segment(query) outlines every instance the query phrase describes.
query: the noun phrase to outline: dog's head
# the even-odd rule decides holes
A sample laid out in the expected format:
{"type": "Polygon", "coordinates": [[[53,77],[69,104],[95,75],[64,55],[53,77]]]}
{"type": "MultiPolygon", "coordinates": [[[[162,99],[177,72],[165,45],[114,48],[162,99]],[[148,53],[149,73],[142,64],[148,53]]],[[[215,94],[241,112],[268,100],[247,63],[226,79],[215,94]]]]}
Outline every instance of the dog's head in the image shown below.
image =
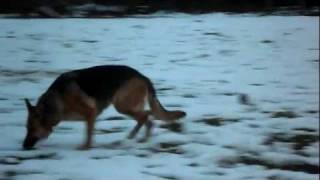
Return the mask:
{"type": "Polygon", "coordinates": [[[23,143],[23,148],[28,150],[33,148],[34,146],[39,140],[47,138],[50,134],[52,129],[46,128],[43,124],[44,121],[45,123],[44,116],[39,109],[36,108],[38,107],[31,105],[31,104],[28,99],[25,99],[26,106],[28,111],[28,115],[26,127],[27,129],[27,133],[23,143]]]}

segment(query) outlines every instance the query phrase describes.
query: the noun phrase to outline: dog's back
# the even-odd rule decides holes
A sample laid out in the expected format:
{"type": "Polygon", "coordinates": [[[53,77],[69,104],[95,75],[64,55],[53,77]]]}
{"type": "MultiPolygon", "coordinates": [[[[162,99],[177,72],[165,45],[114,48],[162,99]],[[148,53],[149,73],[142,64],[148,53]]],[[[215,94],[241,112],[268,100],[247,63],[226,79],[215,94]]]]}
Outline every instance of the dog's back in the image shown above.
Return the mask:
{"type": "Polygon", "coordinates": [[[83,92],[95,100],[97,104],[99,104],[102,106],[111,100],[117,90],[125,83],[129,80],[135,78],[139,78],[145,80],[149,85],[150,80],[134,69],[127,66],[113,65],[107,65],[103,66],[97,66],[89,68],[71,71],[63,74],[55,80],[55,81],[49,88],[49,90],[57,91],[62,94],[63,94],[68,86],[72,83],[76,83],[83,92]]]}

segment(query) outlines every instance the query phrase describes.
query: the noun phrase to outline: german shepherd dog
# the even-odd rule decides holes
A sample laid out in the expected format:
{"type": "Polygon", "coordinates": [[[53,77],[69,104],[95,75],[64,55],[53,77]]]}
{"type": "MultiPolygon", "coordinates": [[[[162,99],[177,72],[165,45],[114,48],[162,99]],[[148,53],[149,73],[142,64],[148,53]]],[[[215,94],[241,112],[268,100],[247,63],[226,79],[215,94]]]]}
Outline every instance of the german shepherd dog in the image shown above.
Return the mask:
{"type": "Polygon", "coordinates": [[[48,89],[39,99],[35,106],[31,105],[28,99],[24,99],[28,110],[27,129],[27,133],[23,143],[23,149],[32,149],[39,140],[47,138],[51,133],[56,125],[62,120],[70,120],[77,119],[86,121],[86,138],[84,143],[78,149],[88,149],[92,144],[92,138],[94,127],[94,123],[97,116],[107,107],[112,103],[118,112],[129,116],[133,118],[138,122],[129,134],[127,138],[134,138],[140,128],[144,125],[146,128],[145,135],[142,141],[146,141],[149,138],[153,124],[149,118],[150,114],[160,120],[170,121],[184,117],[186,113],[182,111],[166,111],[157,99],[155,90],[150,80],[136,70],[126,66],[110,65],[105,66],[98,66],[82,69],[72,71],[61,74],[51,85],[48,89]],[[150,110],[145,110],[145,103],[147,100],[149,104],[150,110]]]}

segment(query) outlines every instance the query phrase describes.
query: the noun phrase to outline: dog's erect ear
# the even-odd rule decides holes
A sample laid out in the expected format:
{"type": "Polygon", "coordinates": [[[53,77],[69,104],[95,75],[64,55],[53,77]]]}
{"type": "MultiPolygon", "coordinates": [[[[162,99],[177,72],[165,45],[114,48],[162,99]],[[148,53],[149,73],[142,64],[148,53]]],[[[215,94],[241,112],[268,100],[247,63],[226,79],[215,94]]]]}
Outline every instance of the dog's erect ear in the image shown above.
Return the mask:
{"type": "Polygon", "coordinates": [[[32,105],[28,99],[26,97],[24,100],[26,104],[28,111],[31,112],[34,110],[34,106],[32,106],[32,105]]]}

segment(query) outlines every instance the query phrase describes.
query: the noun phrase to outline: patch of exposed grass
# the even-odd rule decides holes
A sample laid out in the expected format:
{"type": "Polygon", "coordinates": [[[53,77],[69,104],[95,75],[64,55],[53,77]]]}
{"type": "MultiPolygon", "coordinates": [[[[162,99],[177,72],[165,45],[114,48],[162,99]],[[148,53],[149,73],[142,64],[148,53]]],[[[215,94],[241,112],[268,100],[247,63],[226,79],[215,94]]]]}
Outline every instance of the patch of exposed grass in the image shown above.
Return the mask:
{"type": "Polygon", "coordinates": [[[131,28],[140,29],[145,29],[146,27],[142,25],[134,25],[130,27],[133,27],[131,28]]]}
{"type": "Polygon", "coordinates": [[[137,155],[135,156],[142,158],[146,158],[150,156],[149,154],[143,153],[134,154],[137,155]]]}
{"type": "Polygon", "coordinates": [[[0,101],[6,101],[10,99],[6,97],[0,97],[0,101]]]}
{"type": "Polygon", "coordinates": [[[195,57],[197,58],[206,58],[210,57],[210,54],[201,54],[197,56],[195,57]]]}
{"type": "Polygon", "coordinates": [[[7,158],[0,159],[0,164],[7,165],[16,165],[21,163],[22,162],[18,159],[11,157],[5,157],[7,158]]]}
{"type": "Polygon", "coordinates": [[[80,40],[80,42],[89,43],[96,43],[100,41],[96,40],[80,40]]]}
{"type": "Polygon", "coordinates": [[[142,172],[141,173],[150,175],[158,177],[165,179],[172,180],[179,180],[179,178],[173,175],[167,174],[161,174],[153,173],[144,171],[142,172]]]}
{"type": "Polygon", "coordinates": [[[47,153],[45,154],[38,154],[26,156],[22,156],[16,155],[12,156],[8,156],[1,160],[0,161],[1,162],[8,162],[8,159],[13,162],[13,160],[17,162],[19,162],[27,160],[57,160],[62,159],[56,154],[58,153],[47,153]]]}
{"type": "Polygon", "coordinates": [[[7,178],[8,178],[20,175],[26,175],[39,174],[43,174],[43,172],[37,171],[25,171],[11,170],[7,170],[9,171],[5,171],[4,174],[7,178]]]}
{"type": "Polygon", "coordinates": [[[274,43],[274,41],[270,40],[262,40],[261,43],[267,44],[274,43]]]}
{"type": "Polygon", "coordinates": [[[192,94],[185,94],[183,95],[182,96],[182,97],[187,98],[196,98],[196,96],[192,94]]]}
{"type": "Polygon", "coordinates": [[[215,171],[211,172],[213,171],[208,171],[210,172],[204,172],[200,174],[207,175],[211,175],[218,176],[222,176],[226,174],[227,173],[215,171]]]}
{"type": "Polygon", "coordinates": [[[319,136],[314,134],[298,134],[291,137],[291,139],[294,143],[295,141],[294,149],[296,150],[300,150],[307,146],[309,146],[309,145],[318,141],[319,141],[319,136]]]}
{"type": "Polygon", "coordinates": [[[149,148],[149,150],[153,152],[154,153],[165,153],[180,154],[184,154],[185,152],[180,146],[184,144],[185,143],[177,142],[162,142],[157,145],[157,146],[149,148]]]}
{"type": "Polygon", "coordinates": [[[163,167],[163,165],[161,164],[151,164],[149,165],[144,166],[147,168],[152,168],[163,167]]]}
{"type": "Polygon", "coordinates": [[[221,95],[228,96],[234,96],[238,94],[239,93],[231,92],[223,92],[225,93],[221,93],[221,95]]]}
{"type": "Polygon", "coordinates": [[[112,142],[108,144],[102,145],[103,148],[112,149],[118,149],[123,147],[123,143],[120,141],[116,141],[112,142]]]}
{"type": "Polygon", "coordinates": [[[184,130],[183,125],[183,124],[178,122],[174,122],[172,123],[168,123],[161,125],[160,124],[160,128],[163,128],[173,132],[179,133],[183,133],[184,130]]]}
{"type": "Polygon", "coordinates": [[[192,163],[187,164],[187,166],[194,167],[199,167],[201,165],[199,164],[194,162],[192,163]]]}
{"type": "Polygon", "coordinates": [[[298,114],[292,111],[286,110],[282,111],[273,112],[271,116],[273,118],[283,118],[281,117],[288,118],[294,118],[298,117],[298,114]]]}
{"type": "Polygon", "coordinates": [[[298,134],[290,135],[282,133],[273,133],[275,134],[271,134],[269,138],[263,143],[266,145],[271,145],[275,143],[276,142],[292,143],[295,150],[301,150],[305,147],[310,145],[311,144],[316,142],[319,141],[319,135],[317,134],[306,133],[302,134],[298,134]]]}
{"type": "Polygon", "coordinates": [[[311,114],[315,114],[319,112],[318,110],[306,110],[305,113],[311,114]]]}
{"type": "Polygon", "coordinates": [[[4,38],[13,39],[17,37],[12,35],[9,35],[5,36],[1,36],[0,38],[4,38]]]}
{"type": "Polygon", "coordinates": [[[245,105],[250,105],[251,104],[250,100],[249,95],[245,94],[239,94],[238,99],[239,103],[245,105]]]}
{"type": "Polygon", "coordinates": [[[91,159],[100,160],[106,159],[110,159],[110,156],[93,156],[95,157],[91,157],[91,159]]]}
{"type": "Polygon", "coordinates": [[[244,155],[240,156],[231,158],[223,159],[218,162],[221,167],[225,167],[230,168],[238,164],[253,165],[258,165],[263,166],[268,169],[277,169],[291,171],[296,171],[303,172],[311,174],[319,174],[319,166],[317,165],[309,164],[305,162],[298,162],[300,161],[294,162],[290,162],[279,164],[273,163],[255,156],[248,156],[244,155]]]}
{"type": "Polygon", "coordinates": [[[299,131],[308,132],[312,133],[317,131],[315,129],[307,128],[296,128],[293,130],[299,131]]]}
{"type": "Polygon", "coordinates": [[[201,122],[211,126],[222,126],[224,123],[224,119],[219,117],[213,117],[211,118],[203,118],[205,119],[194,121],[197,122],[201,122]]]}
{"type": "Polygon", "coordinates": [[[171,180],[178,180],[179,178],[175,176],[169,175],[159,175],[159,177],[171,180]]]}
{"type": "Polygon", "coordinates": [[[264,84],[260,83],[253,83],[248,85],[255,86],[264,86],[264,84]]]}
{"type": "Polygon", "coordinates": [[[109,117],[104,119],[105,120],[124,120],[128,119],[124,116],[113,116],[109,117]]]}
{"type": "Polygon", "coordinates": [[[218,80],[215,82],[218,82],[220,84],[226,84],[231,83],[229,81],[225,80],[218,80]]]}
{"type": "Polygon", "coordinates": [[[4,114],[5,113],[10,113],[14,111],[14,109],[10,108],[0,108],[0,113],[4,114]]]}
{"type": "Polygon", "coordinates": [[[160,91],[166,91],[173,90],[176,88],[174,87],[165,87],[161,88],[157,88],[157,92],[160,91]]]}
{"type": "Polygon", "coordinates": [[[255,70],[260,71],[268,69],[267,67],[254,67],[251,69],[255,70]]]}
{"type": "Polygon", "coordinates": [[[203,35],[210,35],[223,37],[224,35],[221,34],[223,33],[215,32],[205,32],[207,33],[203,33],[203,35]]]}
{"type": "Polygon", "coordinates": [[[74,46],[73,45],[72,43],[66,43],[68,42],[64,43],[63,42],[63,46],[66,48],[70,48],[74,46]]]}
{"type": "Polygon", "coordinates": [[[251,128],[259,128],[261,126],[257,124],[249,124],[247,125],[251,128]]]}
{"type": "Polygon", "coordinates": [[[163,149],[166,149],[178,147],[180,144],[181,146],[181,143],[175,142],[161,142],[163,143],[159,143],[159,147],[163,149]]]}
{"type": "Polygon", "coordinates": [[[97,129],[95,130],[95,134],[106,134],[117,133],[122,132],[127,128],[119,127],[113,127],[115,128],[107,129],[97,129]]]}
{"type": "Polygon", "coordinates": [[[221,50],[220,50],[217,52],[223,56],[234,56],[232,55],[236,54],[237,51],[233,50],[225,49],[221,50]]]}
{"type": "Polygon", "coordinates": [[[214,117],[209,117],[207,118],[206,116],[206,118],[199,120],[193,121],[195,122],[199,122],[204,123],[211,126],[222,126],[228,123],[234,122],[238,122],[242,119],[238,118],[230,118],[214,117]]]}

